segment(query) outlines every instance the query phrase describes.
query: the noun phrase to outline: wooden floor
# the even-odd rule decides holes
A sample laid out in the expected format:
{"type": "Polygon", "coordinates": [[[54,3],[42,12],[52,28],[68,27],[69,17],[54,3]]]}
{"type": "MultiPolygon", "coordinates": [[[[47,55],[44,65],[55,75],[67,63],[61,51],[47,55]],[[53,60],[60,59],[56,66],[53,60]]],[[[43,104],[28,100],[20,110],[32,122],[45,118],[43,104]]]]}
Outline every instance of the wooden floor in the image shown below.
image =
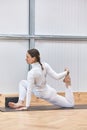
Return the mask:
{"type": "MultiPolygon", "coordinates": [[[[67,109],[68,110],[64,109],[66,110],[51,110],[45,111],[47,110],[43,111],[27,111],[11,112],[0,112],[0,130],[87,130],[87,109],[69,109],[71,110],[67,109]]],[[[38,102],[38,98],[36,104],[37,105],[41,105],[42,103],[43,102],[38,102]]],[[[35,106],[35,103],[34,104],[35,106]]],[[[46,103],[45,104],[46,106],[46,103]]]]}
{"type": "Polygon", "coordinates": [[[80,110],[57,110],[41,111],[31,111],[23,112],[25,111],[21,112],[0,112],[0,130],[87,130],[87,110],[83,110],[84,109],[80,110]]]}

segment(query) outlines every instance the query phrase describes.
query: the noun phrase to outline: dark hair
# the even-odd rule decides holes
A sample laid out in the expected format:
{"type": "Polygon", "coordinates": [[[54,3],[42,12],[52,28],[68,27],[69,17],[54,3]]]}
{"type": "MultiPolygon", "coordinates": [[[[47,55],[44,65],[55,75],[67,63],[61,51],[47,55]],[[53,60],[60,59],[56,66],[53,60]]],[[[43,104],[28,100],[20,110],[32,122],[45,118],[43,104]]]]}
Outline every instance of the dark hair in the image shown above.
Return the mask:
{"type": "Polygon", "coordinates": [[[38,61],[41,66],[42,70],[44,69],[42,64],[41,63],[40,58],[40,54],[38,50],[36,49],[31,49],[27,51],[28,53],[28,55],[29,53],[31,57],[35,57],[37,61],[37,63],[38,61]]]}

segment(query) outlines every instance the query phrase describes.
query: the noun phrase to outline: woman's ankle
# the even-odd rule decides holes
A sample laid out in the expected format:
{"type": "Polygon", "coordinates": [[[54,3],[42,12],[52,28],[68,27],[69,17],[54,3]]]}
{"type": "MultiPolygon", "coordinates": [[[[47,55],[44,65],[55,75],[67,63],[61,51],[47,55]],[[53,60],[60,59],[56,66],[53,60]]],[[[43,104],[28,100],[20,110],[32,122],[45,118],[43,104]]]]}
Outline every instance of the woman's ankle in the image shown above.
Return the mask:
{"type": "Polygon", "coordinates": [[[65,84],[67,88],[71,87],[71,79],[69,75],[67,75],[64,80],[65,84]]]}
{"type": "Polygon", "coordinates": [[[71,84],[65,84],[66,86],[66,88],[71,88],[71,84]]]}

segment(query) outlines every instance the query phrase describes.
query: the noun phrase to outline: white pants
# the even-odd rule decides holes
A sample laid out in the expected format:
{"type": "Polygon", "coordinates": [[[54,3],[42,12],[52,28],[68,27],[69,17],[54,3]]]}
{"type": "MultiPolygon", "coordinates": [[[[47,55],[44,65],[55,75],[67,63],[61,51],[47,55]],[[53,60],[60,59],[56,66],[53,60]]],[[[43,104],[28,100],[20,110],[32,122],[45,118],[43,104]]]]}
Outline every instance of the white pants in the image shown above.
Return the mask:
{"type": "MultiPolygon", "coordinates": [[[[45,88],[39,91],[33,91],[34,95],[47,101],[53,104],[54,105],[56,105],[62,107],[73,107],[74,105],[74,98],[73,93],[71,87],[67,88],[66,87],[65,93],[65,97],[57,94],[56,90],[53,88],[47,85],[45,88]]],[[[19,85],[19,100],[25,101],[24,100],[26,96],[26,94],[29,89],[26,88],[29,87],[28,82],[26,80],[22,80],[19,85]]]]}

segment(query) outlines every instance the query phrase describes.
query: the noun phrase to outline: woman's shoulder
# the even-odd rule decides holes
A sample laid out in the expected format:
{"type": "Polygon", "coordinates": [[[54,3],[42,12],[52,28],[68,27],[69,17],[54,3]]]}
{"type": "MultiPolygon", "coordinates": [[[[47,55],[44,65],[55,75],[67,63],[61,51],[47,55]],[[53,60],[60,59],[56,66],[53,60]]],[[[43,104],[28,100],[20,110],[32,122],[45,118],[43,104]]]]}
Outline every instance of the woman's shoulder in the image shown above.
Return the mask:
{"type": "Polygon", "coordinates": [[[43,65],[48,65],[48,63],[46,62],[42,62],[43,65]]]}
{"type": "Polygon", "coordinates": [[[34,68],[28,71],[28,77],[33,77],[34,78],[40,74],[40,70],[39,72],[38,68],[34,68]]]}
{"type": "Polygon", "coordinates": [[[42,62],[43,67],[48,68],[50,65],[46,62],[42,62]]]}

